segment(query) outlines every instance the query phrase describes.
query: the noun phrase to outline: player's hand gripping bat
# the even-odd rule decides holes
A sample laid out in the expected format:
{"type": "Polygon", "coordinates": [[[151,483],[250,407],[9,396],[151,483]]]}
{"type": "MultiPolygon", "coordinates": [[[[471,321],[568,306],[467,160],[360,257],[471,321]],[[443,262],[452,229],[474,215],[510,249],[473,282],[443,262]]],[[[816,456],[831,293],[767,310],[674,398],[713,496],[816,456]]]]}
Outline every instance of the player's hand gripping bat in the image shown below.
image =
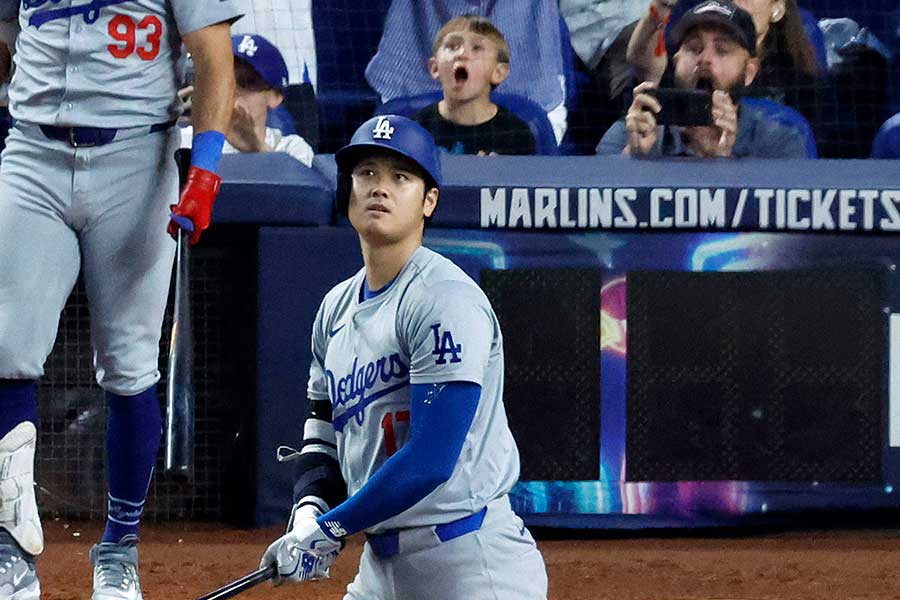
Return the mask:
{"type": "MultiPolygon", "coordinates": [[[[178,231],[177,242],[174,311],[169,351],[166,398],[166,416],[164,472],[187,478],[191,478],[193,465],[194,417],[194,391],[192,378],[193,358],[193,343],[190,300],[189,240],[190,232],[182,228],[178,231]]],[[[175,159],[178,165],[180,189],[184,184],[190,164],[190,150],[182,149],[176,152],[175,159]]]]}

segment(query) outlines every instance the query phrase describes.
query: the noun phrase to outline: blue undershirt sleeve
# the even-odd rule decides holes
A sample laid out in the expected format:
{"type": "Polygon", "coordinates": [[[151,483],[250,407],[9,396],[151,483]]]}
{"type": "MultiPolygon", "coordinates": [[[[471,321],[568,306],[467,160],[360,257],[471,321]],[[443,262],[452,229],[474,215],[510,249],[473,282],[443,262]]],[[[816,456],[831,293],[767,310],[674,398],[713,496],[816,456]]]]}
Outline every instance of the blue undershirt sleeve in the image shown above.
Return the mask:
{"type": "Polygon", "coordinates": [[[417,503],[450,478],[461,452],[466,437],[475,415],[480,397],[481,387],[474,383],[458,381],[440,384],[411,384],[410,436],[408,442],[382,465],[358,492],[341,504],[317,519],[325,532],[338,527],[350,534],[369,528],[402,512],[417,503]]]}

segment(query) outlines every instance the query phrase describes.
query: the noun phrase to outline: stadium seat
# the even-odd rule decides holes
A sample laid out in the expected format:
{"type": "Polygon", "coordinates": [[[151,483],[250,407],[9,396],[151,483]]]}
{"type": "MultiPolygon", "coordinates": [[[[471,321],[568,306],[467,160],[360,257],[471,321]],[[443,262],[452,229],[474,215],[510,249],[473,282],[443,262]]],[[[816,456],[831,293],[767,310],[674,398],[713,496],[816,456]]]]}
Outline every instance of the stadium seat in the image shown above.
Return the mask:
{"type": "Polygon", "coordinates": [[[808,158],[818,158],[818,154],[816,142],[811,126],[805,117],[795,109],[770,99],[745,97],[742,101],[743,105],[751,107],[761,111],[779,123],[796,128],[800,131],[806,141],[806,147],[808,158]]]}
{"type": "Polygon", "coordinates": [[[879,131],[874,140],[872,152],[872,158],[887,159],[900,159],[900,115],[899,113],[886,121],[879,131]]]}
{"type": "Polygon", "coordinates": [[[301,84],[291,85],[285,90],[285,99],[283,105],[292,116],[296,132],[312,146],[314,150],[318,151],[320,142],[319,125],[319,109],[315,92],[311,83],[306,82],[301,84]]]}
{"type": "MultiPolygon", "coordinates": [[[[496,104],[504,107],[528,125],[535,139],[536,145],[536,154],[541,155],[559,155],[559,150],[552,127],[545,111],[536,103],[526,98],[514,95],[495,93],[491,97],[496,104]]],[[[380,105],[374,114],[396,114],[404,116],[409,116],[422,109],[439,101],[442,97],[442,92],[433,92],[412,97],[395,99],[380,105]]]]}

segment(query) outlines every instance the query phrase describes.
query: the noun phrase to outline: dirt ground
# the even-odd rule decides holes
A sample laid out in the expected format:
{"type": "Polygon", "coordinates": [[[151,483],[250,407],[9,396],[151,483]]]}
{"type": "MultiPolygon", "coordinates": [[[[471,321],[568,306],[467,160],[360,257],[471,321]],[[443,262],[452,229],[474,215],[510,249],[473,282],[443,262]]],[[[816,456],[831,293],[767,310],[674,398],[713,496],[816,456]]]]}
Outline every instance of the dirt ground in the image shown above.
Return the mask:
{"type": "MultiPolygon", "coordinates": [[[[863,600],[900,599],[900,530],[875,529],[787,531],[725,537],[703,537],[666,534],[661,537],[601,532],[588,539],[561,539],[535,532],[548,567],[551,600],[863,600]]],[[[195,599],[256,568],[258,559],[268,543],[280,534],[279,528],[246,531],[205,524],[144,526],[140,548],[145,600],[195,599]]],[[[38,563],[44,600],[87,600],[90,596],[90,572],[87,555],[101,528],[97,523],[45,522],[47,546],[38,563]]],[[[276,588],[264,583],[236,597],[240,600],[340,600],[346,585],[355,573],[363,541],[355,536],[334,566],[331,580],[276,588]]]]}

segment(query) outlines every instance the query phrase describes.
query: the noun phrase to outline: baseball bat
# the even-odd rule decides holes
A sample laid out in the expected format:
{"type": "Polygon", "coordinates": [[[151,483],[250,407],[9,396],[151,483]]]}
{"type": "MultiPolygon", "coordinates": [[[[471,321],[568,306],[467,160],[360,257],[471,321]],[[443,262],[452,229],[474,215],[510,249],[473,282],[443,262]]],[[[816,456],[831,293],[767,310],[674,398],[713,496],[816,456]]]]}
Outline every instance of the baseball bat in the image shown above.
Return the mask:
{"type": "Polygon", "coordinates": [[[272,579],[277,573],[277,567],[274,563],[248,574],[241,578],[233,581],[218,589],[197,599],[198,600],[225,600],[243,592],[265,581],[272,579]]]}
{"type": "MultiPolygon", "coordinates": [[[[164,472],[186,478],[191,478],[193,465],[194,419],[194,390],[192,378],[193,364],[193,341],[190,298],[190,271],[189,232],[180,227],[177,239],[173,322],[169,348],[166,401],[165,457],[164,472]]],[[[183,188],[190,162],[190,150],[177,150],[175,157],[179,173],[179,189],[183,188]]]]}

